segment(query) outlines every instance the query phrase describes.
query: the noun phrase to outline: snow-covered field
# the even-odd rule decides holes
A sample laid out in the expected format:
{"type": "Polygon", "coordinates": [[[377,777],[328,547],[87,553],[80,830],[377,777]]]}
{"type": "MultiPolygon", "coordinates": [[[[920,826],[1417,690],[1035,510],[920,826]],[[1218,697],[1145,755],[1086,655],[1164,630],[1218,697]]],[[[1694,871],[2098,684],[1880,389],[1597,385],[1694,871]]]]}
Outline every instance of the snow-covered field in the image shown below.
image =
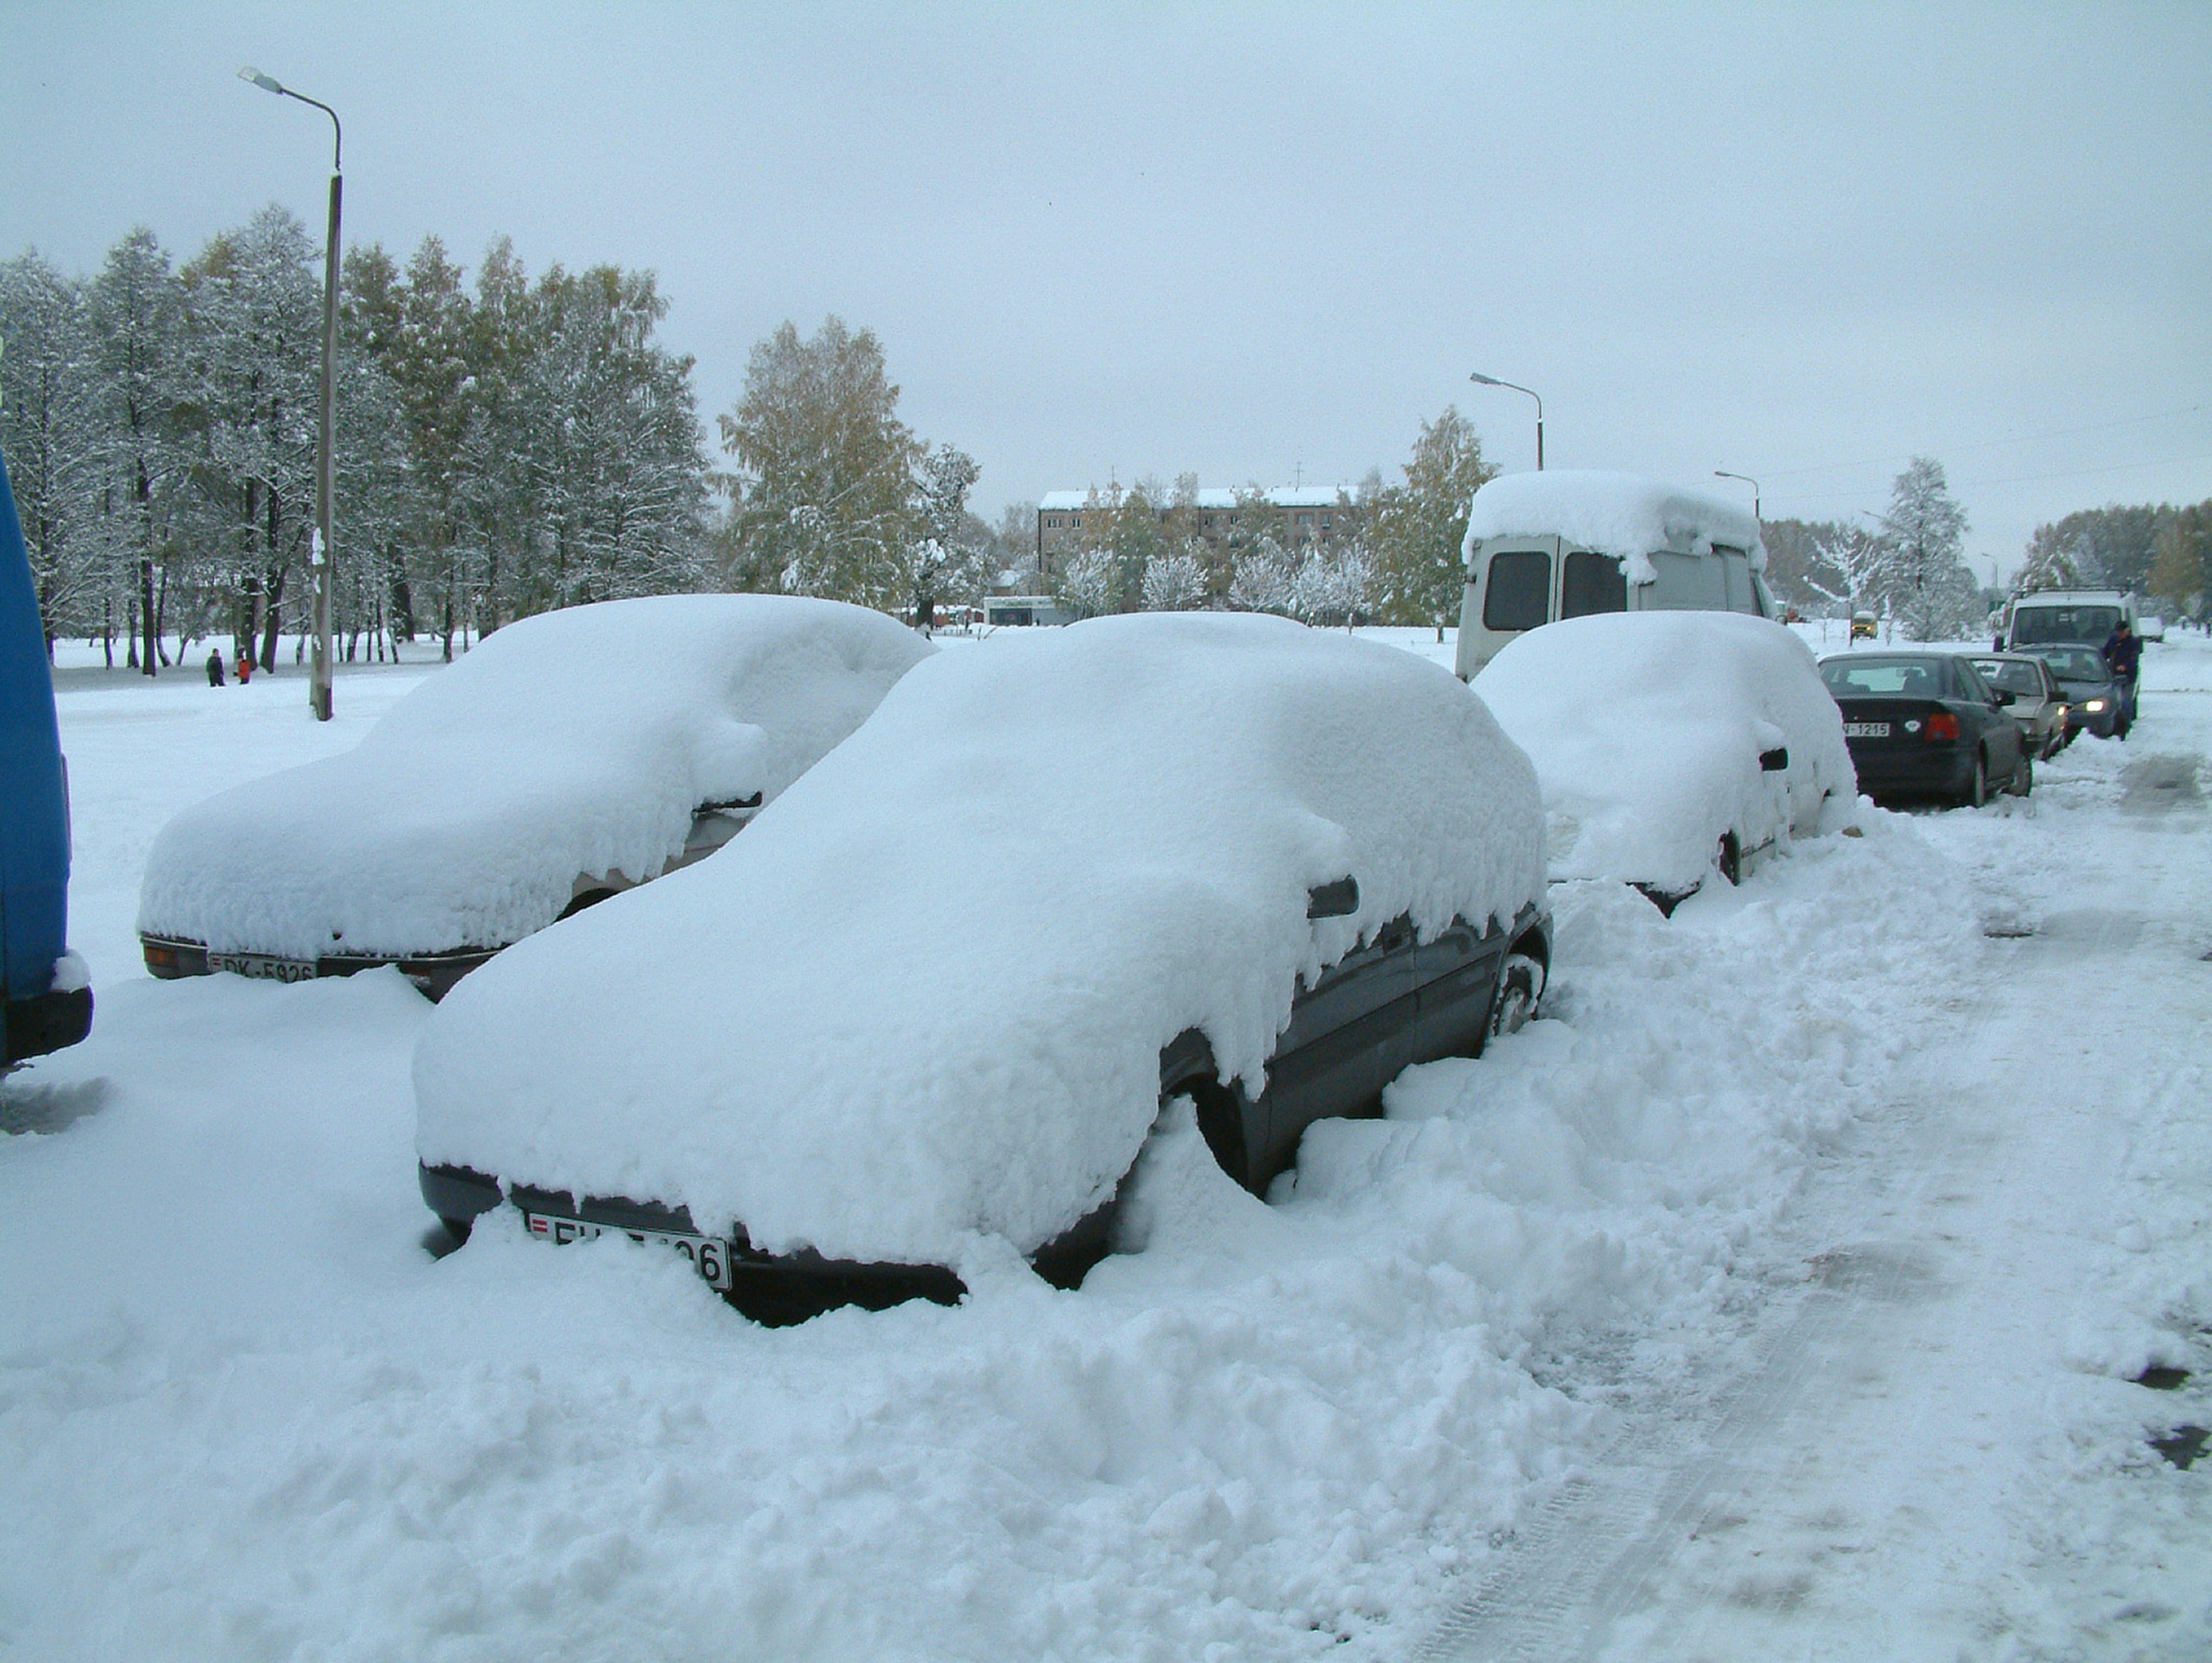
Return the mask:
{"type": "MultiPolygon", "coordinates": [[[[1265,1207],[1221,1179],[1193,1132],[1158,1148],[1144,1189],[1151,1242],[1064,1295],[1008,1262],[970,1265],[972,1299],[763,1331],[734,1316],[671,1254],[614,1240],[554,1250],[501,1221],[435,1261],[415,1186],[409,1054],[429,1008],[392,972],[303,986],[144,978],[131,929],[145,849],[167,815],[218,788],[349,745],[426,667],[340,674],[336,723],[317,728],[291,676],[230,688],[70,671],[59,699],[76,802],[72,938],[94,968],[94,1035],[0,1085],[0,1654],[30,1659],[635,1659],[1487,1657],[2196,1658],[2212,1653],[2212,1460],[2180,1471],[2148,1438],[2212,1418],[2212,652],[2194,635],[2148,649],[2142,719],[2126,744],[2084,739],[2039,772],[2034,797],[1967,813],[1861,816],[1862,835],[1802,844],[1734,892],[1696,895],[1669,920],[1616,887],[1563,887],[1550,1016],[1478,1061],[1431,1065],[1400,1080],[1386,1120],[1316,1127],[1289,1197],[1265,1207]],[[2133,1383],[2149,1363],[2197,1372],[2175,1392],[2133,1383]]],[[[1450,662],[1428,632],[1372,632],[1450,662]]]]}

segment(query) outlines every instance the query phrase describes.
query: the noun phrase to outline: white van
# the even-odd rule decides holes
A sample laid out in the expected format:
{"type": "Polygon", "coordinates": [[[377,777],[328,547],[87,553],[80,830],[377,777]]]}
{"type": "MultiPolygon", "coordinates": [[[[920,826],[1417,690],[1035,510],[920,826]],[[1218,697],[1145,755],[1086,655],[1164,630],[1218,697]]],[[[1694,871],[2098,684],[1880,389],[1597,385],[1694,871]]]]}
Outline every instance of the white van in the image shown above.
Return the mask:
{"type": "Polygon", "coordinates": [[[1761,577],[1766,560],[1757,518],[1723,498],[1669,487],[1632,475],[1594,470],[1557,470],[1499,476],[1474,493],[1462,550],[1467,574],[1455,664],[1458,675],[1469,680],[1505,645],[1526,631],[1559,619],[1609,611],[1729,610],[1774,618],[1779,612],[1761,577]]]}
{"type": "Polygon", "coordinates": [[[2100,649],[2123,617],[2135,628],[2135,608],[2130,598],[2117,591],[2041,591],[2014,598],[2003,637],[2006,649],[2015,652],[2041,646],[2063,644],[2086,645],[2100,649]]]}

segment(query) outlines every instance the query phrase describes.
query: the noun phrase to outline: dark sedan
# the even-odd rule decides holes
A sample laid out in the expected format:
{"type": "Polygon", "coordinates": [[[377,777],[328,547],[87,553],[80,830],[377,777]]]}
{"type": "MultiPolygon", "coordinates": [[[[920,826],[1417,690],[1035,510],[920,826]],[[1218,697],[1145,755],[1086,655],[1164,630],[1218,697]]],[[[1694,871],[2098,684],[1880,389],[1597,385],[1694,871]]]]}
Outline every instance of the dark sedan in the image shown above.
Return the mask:
{"type": "Polygon", "coordinates": [[[1930,652],[1843,654],[1821,660],[1821,677],[1841,709],[1844,734],[1862,790],[1877,799],[1936,799],[1976,807],[1986,802],[1993,784],[2021,796],[2031,789],[2033,763],[2020,727],[2006,708],[2013,695],[1991,688],[1964,656],[1930,652]]]}
{"type": "Polygon", "coordinates": [[[2113,737],[2121,716],[2123,692],[2098,647],[2086,645],[2052,645],[2027,647],[2023,651],[2042,660],[2059,686],[2068,707],[2067,738],[2086,730],[2099,737],[2113,737]]]}

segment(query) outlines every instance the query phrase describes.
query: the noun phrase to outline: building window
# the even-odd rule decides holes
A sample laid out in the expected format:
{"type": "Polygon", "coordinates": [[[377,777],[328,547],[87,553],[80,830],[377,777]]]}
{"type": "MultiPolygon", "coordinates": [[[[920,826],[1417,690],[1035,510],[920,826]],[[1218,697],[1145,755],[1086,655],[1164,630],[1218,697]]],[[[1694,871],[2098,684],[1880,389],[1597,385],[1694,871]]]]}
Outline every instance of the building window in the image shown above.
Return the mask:
{"type": "Polygon", "coordinates": [[[1313,515],[1309,513],[1301,513],[1297,515],[1297,524],[1304,526],[1310,526],[1313,523],[1313,515]]]}
{"type": "Polygon", "coordinates": [[[1048,529],[1060,529],[1061,522],[1058,516],[1048,517],[1046,523],[1048,529]]]}
{"type": "Polygon", "coordinates": [[[1071,517],[1071,527],[1075,528],[1080,528],[1082,523],[1080,514],[1071,517]]]}

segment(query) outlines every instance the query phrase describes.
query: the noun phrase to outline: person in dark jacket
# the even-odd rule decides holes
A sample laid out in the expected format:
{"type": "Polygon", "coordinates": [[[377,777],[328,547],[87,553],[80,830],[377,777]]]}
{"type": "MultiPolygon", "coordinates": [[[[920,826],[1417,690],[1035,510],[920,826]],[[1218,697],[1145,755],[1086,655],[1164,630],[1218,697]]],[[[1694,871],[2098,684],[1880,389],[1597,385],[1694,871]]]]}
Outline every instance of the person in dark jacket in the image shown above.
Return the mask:
{"type": "Polygon", "coordinates": [[[225,685],[225,671],[219,647],[212,649],[205,664],[210,686],[219,687],[225,685]]]}
{"type": "Polygon", "coordinates": [[[2102,657],[2121,686],[2121,708],[2114,728],[2116,737],[2124,737],[2136,713],[2136,689],[2142,648],[2142,640],[2134,634],[2127,620],[2124,616],[2102,646],[2102,657]]]}

